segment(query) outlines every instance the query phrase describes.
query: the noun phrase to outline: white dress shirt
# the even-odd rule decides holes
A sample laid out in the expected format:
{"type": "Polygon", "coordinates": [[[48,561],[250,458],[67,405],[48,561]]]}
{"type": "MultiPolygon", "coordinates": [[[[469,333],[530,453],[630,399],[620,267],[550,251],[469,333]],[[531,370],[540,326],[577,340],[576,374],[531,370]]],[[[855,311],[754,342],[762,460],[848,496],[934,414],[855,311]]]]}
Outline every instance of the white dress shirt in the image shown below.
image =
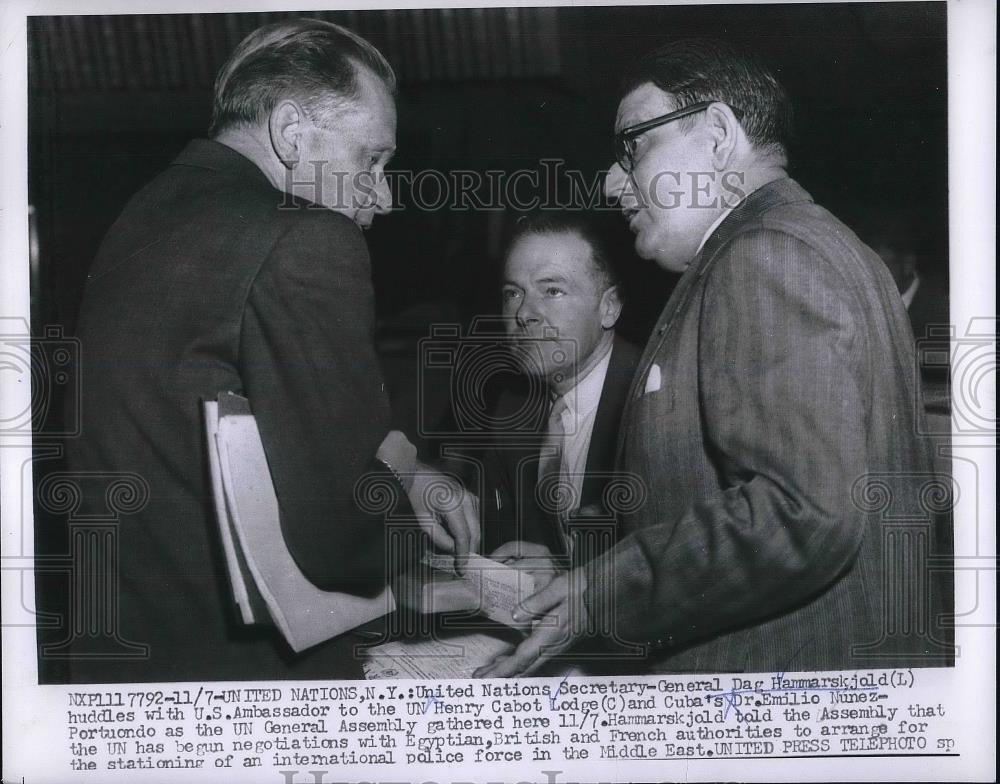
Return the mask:
{"type": "Polygon", "coordinates": [[[914,272],[912,281],[906,291],[901,294],[901,297],[907,310],[910,308],[921,283],[921,277],[914,272]]]}
{"type": "Polygon", "coordinates": [[[725,209],[708,228],[702,238],[695,255],[700,252],[709,238],[723,221],[738,205],[734,205],[725,209]]]}
{"type": "Polygon", "coordinates": [[[565,406],[561,414],[562,428],[562,442],[560,472],[563,479],[569,480],[573,488],[574,507],[579,505],[589,449],[595,419],[610,361],[612,345],[610,341],[604,356],[577,384],[562,396],[565,406]]]}

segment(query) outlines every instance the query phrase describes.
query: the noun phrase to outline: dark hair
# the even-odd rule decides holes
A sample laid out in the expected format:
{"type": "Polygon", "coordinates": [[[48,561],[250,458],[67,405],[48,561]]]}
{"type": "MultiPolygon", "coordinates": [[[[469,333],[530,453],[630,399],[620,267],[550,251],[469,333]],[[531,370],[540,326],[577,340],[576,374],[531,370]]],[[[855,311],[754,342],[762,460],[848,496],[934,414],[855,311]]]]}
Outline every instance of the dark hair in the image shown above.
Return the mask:
{"type": "MultiPolygon", "coordinates": [[[[673,41],[645,54],[630,67],[623,81],[623,95],[646,83],[651,83],[672,97],[679,109],[701,101],[716,100],[742,111],[741,124],[750,141],[756,146],[785,156],[792,134],[793,117],[791,104],[785,91],[772,72],[756,56],[717,39],[692,38],[673,41]]],[[[679,121],[693,123],[694,118],[679,121]]]]}
{"type": "Polygon", "coordinates": [[[317,19],[298,19],[264,26],[250,33],[238,46],[219,72],[215,81],[213,113],[208,135],[215,136],[228,127],[263,123],[280,98],[297,96],[312,120],[320,122],[328,119],[330,112],[338,106],[357,97],[359,88],[357,77],[359,67],[367,68],[383,82],[391,93],[395,93],[396,79],[391,66],[374,46],[346,28],[317,19]]]}
{"type": "Polygon", "coordinates": [[[529,235],[575,234],[585,241],[591,249],[592,270],[597,280],[601,282],[605,289],[619,285],[620,278],[613,260],[612,246],[603,221],[595,215],[572,211],[540,210],[524,214],[517,218],[508,236],[505,257],[517,241],[529,235]]]}

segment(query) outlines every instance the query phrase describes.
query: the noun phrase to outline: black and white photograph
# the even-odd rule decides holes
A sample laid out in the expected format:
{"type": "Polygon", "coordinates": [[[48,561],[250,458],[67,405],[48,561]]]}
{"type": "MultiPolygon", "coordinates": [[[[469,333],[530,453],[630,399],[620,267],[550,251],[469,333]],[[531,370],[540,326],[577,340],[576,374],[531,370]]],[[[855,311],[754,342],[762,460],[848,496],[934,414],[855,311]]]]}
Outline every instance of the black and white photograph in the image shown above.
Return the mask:
{"type": "Polygon", "coordinates": [[[996,711],[970,695],[995,686],[995,7],[945,2],[305,8],[21,5],[2,31],[19,42],[4,58],[5,171],[0,361],[4,552],[4,753],[4,780],[45,781],[429,781],[826,780],[860,780],[988,780],[996,711]],[[26,700],[55,750],[47,762],[8,750],[26,700]]]}

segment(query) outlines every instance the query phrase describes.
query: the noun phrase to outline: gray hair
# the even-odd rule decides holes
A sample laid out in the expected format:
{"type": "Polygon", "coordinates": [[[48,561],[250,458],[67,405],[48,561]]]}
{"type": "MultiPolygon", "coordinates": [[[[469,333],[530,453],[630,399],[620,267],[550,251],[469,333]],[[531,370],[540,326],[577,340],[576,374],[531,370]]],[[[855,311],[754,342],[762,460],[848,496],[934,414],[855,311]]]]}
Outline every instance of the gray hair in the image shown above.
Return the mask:
{"type": "Polygon", "coordinates": [[[262,124],[280,99],[287,97],[297,98],[311,119],[316,122],[328,121],[336,107],[358,98],[358,68],[367,68],[385,84],[390,93],[395,94],[396,77],[388,61],[372,44],[346,28],[326,21],[303,18],[264,26],[250,33],[238,46],[219,72],[215,82],[212,118],[208,134],[213,137],[229,127],[262,124]]]}

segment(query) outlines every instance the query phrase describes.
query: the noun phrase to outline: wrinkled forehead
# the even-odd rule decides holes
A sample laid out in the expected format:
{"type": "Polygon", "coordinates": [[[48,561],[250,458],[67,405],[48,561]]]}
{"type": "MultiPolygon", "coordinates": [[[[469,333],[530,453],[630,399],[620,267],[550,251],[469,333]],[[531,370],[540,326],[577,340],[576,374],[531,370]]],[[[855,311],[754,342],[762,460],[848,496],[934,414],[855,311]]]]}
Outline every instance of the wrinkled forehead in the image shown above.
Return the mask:
{"type": "Polygon", "coordinates": [[[640,85],[624,96],[619,104],[615,122],[615,132],[672,111],[676,106],[676,102],[670,94],[665,92],[651,82],[647,82],[640,85]]]}

